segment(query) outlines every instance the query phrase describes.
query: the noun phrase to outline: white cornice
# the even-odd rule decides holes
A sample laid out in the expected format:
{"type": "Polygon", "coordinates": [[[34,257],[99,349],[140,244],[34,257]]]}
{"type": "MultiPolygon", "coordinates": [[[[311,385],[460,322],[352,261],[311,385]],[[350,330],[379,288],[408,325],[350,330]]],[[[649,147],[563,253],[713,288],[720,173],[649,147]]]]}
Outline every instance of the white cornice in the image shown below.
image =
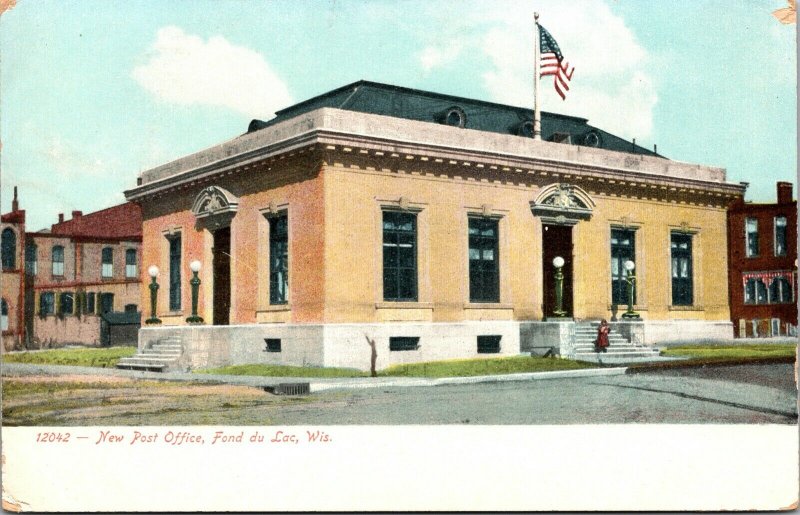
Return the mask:
{"type": "Polygon", "coordinates": [[[320,108],[141,173],[141,185],[125,192],[127,200],[137,200],[179,185],[250,166],[270,158],[305,151],[318,145],[330,151],[350,151],[354,149],[377,156],[396,154],[441,162],[447,160],[482,164],[503,173],[502,167],[557,171],[578,174],[597,174],[622,180],[653,181],[677,186],[722,191],[732,194],[743,194],[744,186],[725,182],[725,169],[689,164],[656,157],[541,141],[515,136],[452,127],[430,123],[328,108],[320,108]]]}

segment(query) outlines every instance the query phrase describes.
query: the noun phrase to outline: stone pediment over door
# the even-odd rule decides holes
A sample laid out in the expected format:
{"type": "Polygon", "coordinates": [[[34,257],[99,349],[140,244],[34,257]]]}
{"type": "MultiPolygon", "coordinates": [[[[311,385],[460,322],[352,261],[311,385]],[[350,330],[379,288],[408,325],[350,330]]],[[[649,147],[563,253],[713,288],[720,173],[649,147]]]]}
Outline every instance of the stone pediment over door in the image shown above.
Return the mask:
{"type": "Polygon", "coordinates": [[[196,217],[198,224],[200,224],[215,228],[227,226],[238,211],[239,199],[227,190],[217,186],[211,186],[205,188],[198,194],[193,203],[192,208],[192,212],[196,217]]]}
{"type": "Polygon", "coordinates": [[[544,223],[563,225],[574,225],[581,220],[590,220],[596,203],[584,190],[577,186],[565,183],[555,183],[542,188],[536,199],[530,203],[533,214],[541,218],[544,223]]]}

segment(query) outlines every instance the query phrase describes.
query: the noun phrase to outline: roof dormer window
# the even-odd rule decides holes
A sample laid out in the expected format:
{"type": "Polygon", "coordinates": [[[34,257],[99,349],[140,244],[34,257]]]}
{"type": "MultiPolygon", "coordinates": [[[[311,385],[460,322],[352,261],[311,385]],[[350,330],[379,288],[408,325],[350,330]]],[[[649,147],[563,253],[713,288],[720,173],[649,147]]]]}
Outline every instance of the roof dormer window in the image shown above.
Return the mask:
{"type": "Polygon", "coordinates": [[[517,135],[524,137],[533,137],[534,133],[534,123],[529,120],[523,122],[518,126],[517,131],[517,135]]]}
{"type": "Polygon", "coordinates": [[[561,132],[554,132],[550,138],[552,142],[568,144],[571,144],[571,136],[569,133],[561,132]]]}
{"type": "Polygon", "coordinates": [[[583,137],[583,142],[585,146],[594,147],[599,147],[601,143],[600,137],[598,133],[594,131],[590,131],[583,137]]]}
{"type": "Polygon", "coordinates": [[[463,109],[457,106],[453,106],[447,110],[444,119],[444,123],[447,125],[460,128],[464,128],[466,124],[466,115],[463,109]]]}

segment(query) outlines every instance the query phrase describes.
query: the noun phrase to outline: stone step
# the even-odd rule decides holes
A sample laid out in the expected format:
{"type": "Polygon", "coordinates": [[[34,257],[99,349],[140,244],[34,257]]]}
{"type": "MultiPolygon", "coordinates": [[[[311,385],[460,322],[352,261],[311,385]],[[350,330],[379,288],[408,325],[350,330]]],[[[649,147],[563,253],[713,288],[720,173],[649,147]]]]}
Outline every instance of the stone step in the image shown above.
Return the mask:
{"type": "Polygon", "coordinates": [[[640,358],[657,359],[661,357],[656,354],[634,353],[576,353],[574,360],[584,361],[582,360],[595,360],[598,358],[610,358],[615,359],[626,358],[640,358]]]}
{"type": "Polygon", "coordinates": [[[121,363],[121,362],[117,364],[116,368],[121,369],[133,370],[154,371],[158,371],[160,372],[167,368],[167,365],[161,364],[151,364],[129,363],[121,363]]]}
{"type": "MultiPolygon", "coordinates": [[[[612,354],[616,355],[623,354],[630,354],[653,355],[660,355],[659,352],[650,351],[639,349],[609,349],[603,354],[612,354]]],[[[598,352],[591,350],[576,350],[575,355],[597,354],[598,352]]]]}
{"type": "Polygon", "coordinates": [[[154,353],[141,353],[124,359],[156,359],[164,361],[176,361],[181,355],[174,355],[154,353]]]}
{"type": "Polygon", "coordinates": [[[149,355],[138,355],[132,357],[124,358],[120,359],[118,363],[145,363],[143,362],[152,363],[158,363],[169,364],[173,363],[177,360],[173,358],[166,358],[161,356],[149,355]]]}
{"type": "Polygon", "coordinates": [[[183,351],[184,350],[180,347],[172,347],[158,346],[154,346],[146,350],[150,351],[161,352],[178,353],[182,353],[183,351]]]}

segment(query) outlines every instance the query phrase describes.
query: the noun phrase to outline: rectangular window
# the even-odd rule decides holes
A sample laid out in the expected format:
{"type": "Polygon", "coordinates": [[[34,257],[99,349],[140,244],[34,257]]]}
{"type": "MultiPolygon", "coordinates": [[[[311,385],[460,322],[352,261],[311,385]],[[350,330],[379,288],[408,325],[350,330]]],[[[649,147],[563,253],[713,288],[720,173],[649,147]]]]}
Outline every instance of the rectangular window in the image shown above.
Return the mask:
{"type": "Polygon", "coordinates": [[[86,313],[91,314],[96,314],[95,297],[95,292],[88,292],[86,300],[86,313]]]}
{"type": "Polygon", "coordinates": [[[288,301],[288,217],[283,215],[269,219],[270,233],[269,254],[270,258],[270,304],[286,304],[288,301]]]}
{"type": "Polygon", "coordinates": [[[136,251],[135,249],[126,249],[126,278],[136,278],[138,274],[137,260],[136,251]]]}
{"type": "Polygon", "coordinates": [[[102,249],[102,272],[101,274],[103,278],[111,278],[113,275],[113,248],[107,247],[102,249]]]}
{"type": "Polygon", "coordinates": [[[787,256],[787,218],[783,216],[778,216],[774,218],[774,256],[787,256]]]}
{"type": "Polygon", "coordinates": [[[384,301],[417,301],[417,262],[416,247],[417,243],[416,222],[416,215],[411,213],[383,211],[383,281],[384,301]]]}
{"type": "Polygon", "coordinates": [[[413,351],[419,349],[419,337],[390,337],[389,341],[390,345],[390,351],[413,351]]]}
{"type": "Polygon", "coordinates": [[[494,219],[471,217],[469,221],[468,231],[469,235],[469,258],[470,302],[499,302],[499,270],[498,247],[498,221],[494,219]]]}
{"type": "Polygon", "coordinates": [[[60,297],[59,314],[64,315],[72,315],[74,310],[74,293],[70,292],[61,292],[60,297]]]}
{"type": "Polygon", "coordinates": [[[136,313],[138,310],[138,306],[135,304],[126,304],[124,307],[124,312],[127,313],[136,313]]]}
{"type": "Polygon", "coordinates": [[[265,347],[264,352],[281,352],[281,339],[271,338],[265,338],[265,347]]]}
{"type": "Polygon", "coordinates": [[[54,246],[52,249],[52,275],[60,277],[64,275],[64,246],[54,246]]]}
{"type": "Polygon", "coordinates": [[[41,315],[51,315],[55,313],[55,296],[54,292],[42,292],[40,295],[40,308],[39,310],[41,315]]]}
{"type": "Polygon", "coordinates": [[[99,296],[100,310],[100,314],[109,313],[113,312],[114,308],[114,294],[110,293],[100,293],[99,296]]]}
{"type": "Polygon", "coordinates": [[[179,311],[181,308],[181,264],[182,258],[181,251],[181,235],[179,234],[169,238],[169,307],[170,311],[179,311]]]}
{"type": "Polygon", "coordinates": [[[754,218],[747,218],[745,222],[746,234],[746,256],[751,257],[758,256],[759,252],[758,225],[758,221],[754,218]]]}
{"type": "Polygon", "coordinates": [[[477,337],[477,353],[500,353],[500,343],[502,336],[500,335],[482,335],[477,337]]]}
{"type": "Polygon", "coordinates": [[[611,229],[611,272],[612,304],[617,305],[623,305],[628,304],[628,284],[627,280],[628,272],[624,265],[628,261],[635,262],[635,232],[631,230],[611,229]]]}
{"type": "Polygon", "coordinates": [[[672,305],[679,306],[689,306],[693,304],[693,281],[692,258],[692,235],[672,233],[671,238],[671,264],[672,286],[672,305]]]}

